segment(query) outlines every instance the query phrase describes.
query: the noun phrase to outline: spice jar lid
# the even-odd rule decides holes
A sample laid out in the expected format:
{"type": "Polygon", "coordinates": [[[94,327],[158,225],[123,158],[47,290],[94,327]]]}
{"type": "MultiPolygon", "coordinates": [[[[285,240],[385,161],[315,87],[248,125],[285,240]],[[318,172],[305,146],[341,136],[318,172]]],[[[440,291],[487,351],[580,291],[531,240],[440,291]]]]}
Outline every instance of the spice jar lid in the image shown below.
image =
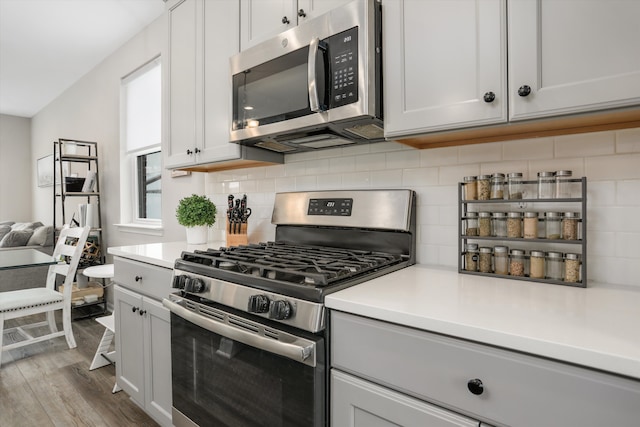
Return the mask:
{"type": "Polygon", "coordinates": [[[533,257],[544,257],[545,255],[544,251],[533,250],[530,252],[530,256],[533,257]]]}
{"type": "Polygon", "coordinates": [[[555,252],[549,251],[551,252],[547,252],[546,255],[549,258],[557,258],[562,259],[563,255],[561,252],[555,252]]]}
{"type": "Polygon", "coordinates": [[[472,243],[468,244],[467,243],[465,247],[467,251],[478,251],[478,244],[472,243]]]}
{"type": "Polygon", "coordinates": [[[493,249],[490,247],[480,247],[479,250],[480,253],[492,253],[493,249]]]}
{"type": "Polygon", "coordinates": [[[506,176],[502,173],[493,173],[491,176],[491,177],[496,178],[503,178],[506,176]]]}
{"type": "Polygon", "coordinates": [[[479,217],[483,218],[487,217],[491,217],[491,212],[479,212],[479,217]]]}
{"type": "Polygon", "coordinates": [[[563,214],[560,212],[546,212],[545,215],[545,217],[550,218],[562,218],[563,214]]]}
{"type": "Polygon", "coordinates": [[[493,218],[506,218],[507,214],[503,212],[493,212],[492,214],[493,218]]]}
{"type": "Polygon", "coordinates": [[[476,212],[467,212],[467,216],[466,217],[467,219],[472,218],[476,218],[478,217],[478,213],[476,212]]]}
{"type": "Polygon", "coordinates": [[[522,173],[518,172],[514,172],[512,173],[508,173],[507,176],[509,178],[520,178],[524,175],[522,173]]]}
{"type": "Polygon", "coordinates": [[[580,254],[568,253],[564,255],[567,260],[579,260],[580,258],[580,254]]]}
{"type": "Polygon", "coordinates": [[[476,180],[476,176],[465,176],[463,179],[464,182],[475,182],[476,180]]]}
{"type": "Polygon", "coordinates": [[[538,172],[537,175],[539,177],[551,177],[555,176],[555,172],[538,172]]]}
{"type": "Polygon", "coordinates": [[[479,180],[489,180],[491,177],[491,175],[490,175],[482,174],[484,175],[480,175],[476,178],[479,180]]]}
{"type": "Polygon", "coordinates": [[[538,213],[536,212],[525,212],[524,215],[525,218],[538,218],[538,213]]]}
{"type": "Polygon", "coordinates": [[[512,249],[510,253],[512,255],[524,255],[525,253],[525,251],[524,250],[516,249],[512,249]]]}
{"type": "Polygon", "coordinates": [[[578,212],[565,212],[564,214],[564,218],[579,219],[580,217],[580,213],[578,212]]]}
{"type": "Polygon", "coordinates": [[[510,218],[520,218],[522,217],[522,213],[520,212],[510,212],[506,215],[510,218]]]}
{"type": "Polygon", "coordinates": [[[572,175],[572,171],[570,170],[561,170],[555,172],[556,176],[569,177],[573,176],[572,175]]]}
{"type": "Polygon", "coordinates": [[[496,246],[494,247],[494,251],[497,255],[497,253],[507,253],[509,249],[508,248],[507,246],[496,246]]]}

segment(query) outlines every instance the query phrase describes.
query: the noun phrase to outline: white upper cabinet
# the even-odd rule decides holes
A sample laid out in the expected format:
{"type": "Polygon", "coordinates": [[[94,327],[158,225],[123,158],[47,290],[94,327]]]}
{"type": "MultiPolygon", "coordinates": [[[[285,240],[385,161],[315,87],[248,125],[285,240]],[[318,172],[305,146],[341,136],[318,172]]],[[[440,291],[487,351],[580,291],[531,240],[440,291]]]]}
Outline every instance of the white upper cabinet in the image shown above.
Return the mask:
{"type": "Polygon", "coordinates": [[[241,39],[240,46],[242,50],[246,49],[306,21],[353,0],[240,0],[241,16],[241,39]]]}
{"type": "Polygon", "coordinates": [[[560,0],[515,0],[508,3],[509,51],[510,120],[514,120],[566,114],[640,104],[640,1],[628,0],[588,1],[560,0]],[[528,92],[524,86],[530,87],[530,94],[524,95],[528,92]]]}
{"type": "Polygon", "coordinates": [[[229,58],[239,51],[239,6],[237,0],[220,0],[215,2],[199,0],[185,0],[181,2],[175,2],[169,6],[169,33],[168,90],[168,140],[165,146],[165,166],[169,168],[179,167],[238,159],[241,154],[241,147],[229,142],[231,99],[231,84],[229,58]]]}
{"type": "Polygon", "coordinates": [[[507,121],[506,56],[506,7],[504,0],[463,0],[459,1],[441,0],[384,0],[383,5],[383,20],[384,36],[383,41],[385,116],[385,136],[389,137],[503,122],[507,121]]]}

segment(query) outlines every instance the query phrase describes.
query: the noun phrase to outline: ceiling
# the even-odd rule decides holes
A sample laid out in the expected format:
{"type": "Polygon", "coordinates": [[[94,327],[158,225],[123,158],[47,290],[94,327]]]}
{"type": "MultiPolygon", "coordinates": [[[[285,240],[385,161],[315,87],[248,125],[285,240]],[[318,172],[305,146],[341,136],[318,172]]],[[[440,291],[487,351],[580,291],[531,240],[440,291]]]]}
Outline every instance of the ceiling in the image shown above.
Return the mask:
{"type": "Polygon", "coordinates": [[[0,0],[0,114],[5,114],[24,117],[32,117],[127,41],[162,14],[165,4],[162,0],[0,0]]]}

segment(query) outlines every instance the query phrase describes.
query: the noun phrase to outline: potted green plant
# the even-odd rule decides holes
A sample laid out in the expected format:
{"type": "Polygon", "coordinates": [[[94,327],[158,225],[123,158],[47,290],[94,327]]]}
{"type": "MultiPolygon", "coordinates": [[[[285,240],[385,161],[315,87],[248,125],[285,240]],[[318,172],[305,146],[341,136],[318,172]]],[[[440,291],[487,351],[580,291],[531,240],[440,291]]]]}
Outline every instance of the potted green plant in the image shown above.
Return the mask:
{"type": "Polygon", "coordinates": [[[176,217],[179,223],[186,227],[187,239],[187,244],[203,244],[207,242],[208,227],[210,227],[215,223],[217,210],[215,204],[205,196],[200,196],[193,193],[191,196],[181,199],[176,210],[176,217]]]}

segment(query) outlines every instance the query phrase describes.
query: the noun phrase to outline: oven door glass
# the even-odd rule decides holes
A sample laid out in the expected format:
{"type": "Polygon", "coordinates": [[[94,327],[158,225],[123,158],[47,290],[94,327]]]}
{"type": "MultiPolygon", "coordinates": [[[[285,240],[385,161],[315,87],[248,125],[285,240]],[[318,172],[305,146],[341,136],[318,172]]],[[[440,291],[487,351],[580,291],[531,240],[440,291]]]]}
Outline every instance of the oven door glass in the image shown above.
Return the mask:
{"type": "MultiPolygon", "coordinates": [[[[171,318],[173,407],[198,425],[233,426],[324,426],[325,414],[325,370],[323,358],[324,347],[323,338],[317,338],[318,362],[315,367],[234,340],[208,330],[172,313],[171,318]]],[[[178,425],[174,411],[174,424],[178,425]]]]}

